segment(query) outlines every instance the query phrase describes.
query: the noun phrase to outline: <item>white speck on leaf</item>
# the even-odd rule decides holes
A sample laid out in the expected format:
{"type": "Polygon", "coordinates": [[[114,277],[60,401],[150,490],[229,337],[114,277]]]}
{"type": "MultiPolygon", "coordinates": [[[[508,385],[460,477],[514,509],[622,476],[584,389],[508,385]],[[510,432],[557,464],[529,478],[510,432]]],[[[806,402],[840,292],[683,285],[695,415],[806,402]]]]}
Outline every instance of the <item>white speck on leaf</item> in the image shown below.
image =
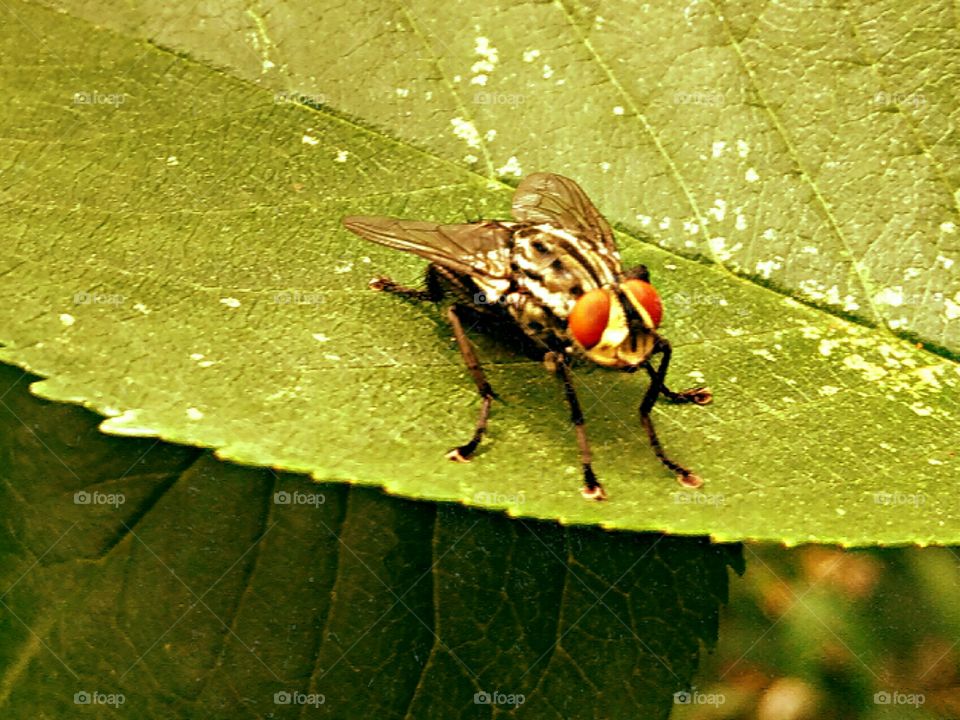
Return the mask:
{"type": "Polygon", "coordinates": [[[187,417],[192,420],[199,420],[203,418],[204,414],[198,409],[194,407],[189,407],[191,408],[187,408],[186,413],[187,417]]]}
{"type": "Polygon", "coordinates": [[[552,68],[548,63],[543,66],[543,70],[542,77],[545,79],[549,79],[553,76],[554,72],[552,68]]]}
{"type": "Polygon", "coordinates": [[[904,300],[902,287],[898,286],[897,287],[885,288],[874,295],[874,301],[881,304],[897,307],[902,305],[904,300]]]}
{"type": "Polygon", "coordinates": [[[541,54],[540,50],[536,49],[532,49],[523,52],[523,61],[529,63],[533,62],[534,60],[538,58],[541,54]]]}
{"type": "Polygon", "coordinates": [[[474,84],[485,85],[488,74],[493,72],[498,61],[498,51],[495,47],[491,46],[488,37],[481,36],[476,38],[475,43],[475,53],[481,58],[472,65],[471,69],[476,75],[470,82],[474,84]]]}
{"type": "Polygon", "coordinates": [[[169,166],[175,166],[179,165],[178,157],[174,156],[168,156],[166,159],[166,164],[169,166]]]}
{"type": "Polygon", "coordinates": [[[302,143],[311,146],[315,146],[319,143],[318,139],[310,135],[304,134],[302,137],[302,143]]]}
{"type": "Polygon", "coordinates": [[[938,389],[942,387],[938,377],[938,375],[943,373],[944,369],[943,365],[934,365],[936,366],[931,366],[919,368],[916,371],[917,376],[926,384],[938,389]]]}
{"type": "Polygon", "coordinates": [[[621,106],[615,106],[613,109],[613,114],[616,115],[620,116],[624,115],[624,108],[621,106]]]}
{"type": "Polygon", "coordinates": [[[328,342],[330,338],[323,333],[314,333],[312,336],[316,341],[321,342],[328,342]]]}
{"type": "Polygon", "coordinates": [[[465,141],[470,148],[480,148],[480,136],[473,122],[464,120],[460,117],[456,117],[451,120],[454,130],[454,134],[459,138],[465,141]]]}
{"type": "Polygon", "coordinates": [[[756,270],[761,274],[763,278],[768,279],[770,278],[774,270],[778,270],[782,268],[782,263],[780,258],[776,258],[768,261],[758,261],[756,264],[756,270]]]}
{"type": "Polygon", "coordinates": [[[887,375],[887,371],[883,368],[873,363],[868,362],[862,355],[856,354],[845,357],[843,361],[843,365],[852,370],[860,371],[865,380],[870,381],[876,381],[887,375]]]}
{"type": "Polygon", "coordinates": [[[75,319],[72,315],[65,313],[59,315],[60,322],[67,327],[71,326],[75,323],[75,319]]]}
{"type": "Polygon", "coordinates": [[[232,297],[220,298],[220,303],[232,308],[238,308],[241,304],[239,300],[232,297]]]}
{"type": "Polygon", "coordinates": [[[719,236],[717,237],[711,237],[708,241],[709,247],[716,257],[722,261],[728,260],[732,256],[732,252],[726,248],[726,238],[719,236]]]}
{"type": "Polygon", "coordinates": [[[739,158],[745,158],[749,154],[750,150],[749,144],[745,141],[739,138],[736,142],[739,158]]]}
{"type": "Polygon", "coordinates": [[[713,215],[718,222],[723,220],[726,212],[727,202],[717,197],[714,202],[714,206],[707,210],[707,214],[713,215]]]}
{"type": "Polygon", "coordinates": [[[754,168],[748,168],[744,176],[746,181],[751,183],[755,182],[759,180],[759,175],[754,168]]]}
{"type": "Polygon", "coordinates": [[[950,321],[960,318],[960,291],[958,291],[952,300],[949,298],[945,298],[944,301],[945,309],[944,314],[947,320],[950,321]]]}
{"type": "Polygon", "coordinates": [[[941,231],[948,234],[952,234],[956,231],[956,226],[954,222],[950,221],[946,221],[940,224],[940,229],[941,231]]]}
{"type": "Polygon", "coordinates": [[[719,158],[722,154],[725,148],[727,143],[724,141],[714,141],[712,145],[712,158],[719,158]]]}
{"type": "Polygon", "coordinates": [[[660,222],[659,225],[660,229],[666,230],[670,227],[671,223],[671,219],[669,216],[665,216],[660,222]]]}
{"type": "Polygon", "coordinates": [[[349,151],[343,150],[338,150],[335,158],[335,162],[344,163],[347,161],[349,155],[349,151]]]}
{"type": "Polygon", "coordinates": [[[649,216],[641,214],[638,214],[634,217],[644,226],[649,226],[653,219],[649,216]]]}
{"type": "Polygon", "coordinates": [[[500,175],[512,174],[517,177],[522,176],[522,169],[516,156],[511,156],[505,164],[495,171],[500,175]]]}
{"type": "Polygon", "coordinates": [[[911,410],[919,416],[929,416],[933,414],[933,409],[929,406],[925,405],[920,402],[916,402],[910,405],[911,410]]]}
{"type": "Polygon", "coordinates": [[[839,387],[828,385],[823,385],[819,390],[819,394],[823,396],[830,396],[834,395],[840,391],[839,387]]]}

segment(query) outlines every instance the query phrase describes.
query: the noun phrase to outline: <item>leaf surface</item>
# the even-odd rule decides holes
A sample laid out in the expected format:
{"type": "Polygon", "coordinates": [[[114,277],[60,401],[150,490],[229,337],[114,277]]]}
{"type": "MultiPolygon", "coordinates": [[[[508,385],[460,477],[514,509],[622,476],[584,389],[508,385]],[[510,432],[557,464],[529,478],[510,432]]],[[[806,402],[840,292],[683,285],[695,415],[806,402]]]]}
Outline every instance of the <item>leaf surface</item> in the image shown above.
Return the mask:
{"type": "MultiPolygon", "coordinates": [[[[931,252],[950,257],[948,176],[900,183],[916,195],[911,218],[934,218],[932,226],[895,242],[836,209],[827,214],[797,153],[750,123],[779,118],[769,97],[759,106],[643,103],[618,77],[644,77],[676,93],[684,88],[659,66],[665,54],[626,48],[635,16],[611,13],[608,31],[569,6],[519,6],[508,13],[531,13],[526,23],[499,23],[488,32],[499,53],[495,71],[467,73],[484,43],[449,38],[459,7],[437,27],[416,6],[355,15],[356,33],[294,34],[292,28],[316,27],[294,5],[263,16],[231,10],[191,31],[174,12],[138,17],[133,9],[110,20],[120,35],[27,3],[11,3],[0,32],[9,100],[0,111],[5,237],[0,266],[0,357],[46,377],[33,391],[50,399],[81,403],[107,416],[103,430],[215,448],[221,458],[313,474],[314,478],[379,486],[406,496],[508,510],[513,515],[622,529],[841,544],[956,543],[960,536],[955,492],[958,365],[879,329],[840,316],[802,304],[801,277],[817,277],[864,308],[879,307],[860,279],[880,275],[857,266],[827,216],[841,217],[889,275],[905,279],[931,252]],[[440,310],[368,291],[368,278],[382,272],[414,285],[422,275],[422,261],[361,241],[339,227],[343,214],[383,214],[444,221],[507,216],[513,187],[484,176],[486,161],[466,162],[464,152],[507,168],[509,157],[507,147],[526,171],[547,169],[574,175],[617,226],[625,262],[647,264],[665,303],[664,333],[675,346],[671,385],[711,385],[716,401],[707,408],[658,406],[653,415],[665,448],[708,481],[700,493],[682,492],[654,457],[636,418],[644,380],[585,367],[576,370],[598,472],[612,500],[602,505],[582,501],[575,443],[557,382],[511,349],[477,337],[491,383],[500,396],[482,452],[466,467],[446,462],[442,456],[471,433],[478,403],[440,310]],[[454,62],[463,63],[462,86],[482,74],[528,93],[523,103],[470,106],[472,120],[441,103],[466,102],[449,75],[454,62]],[[754,273],[754,260],[721,257],[739,217],[747,218],[748,256],[785,258],[778,293],[734,272],[754,273]],[[730,186],[726,205],[709,202],[720,182],[754,166],[763,181],[730,186]],[[269,36],[274,66],[249,48],[241,27],[269,36]],[[323,104],[313,109],[276,94],[280,85],[307,94],[321,87],[323,104]],[[703,136],[708,108],[714,120],[733,123],[706,145],[703,136]],[[199,63],[134,39],[146,35],[204,60],[199,63]],[[703,264],[681,254],[705,251],[721,263],[703,264]],[[241,58],[258,57],[259,87],[241,58]],[[309,64],[316,83],[292,84],[309,64]],[[630,71],[599,57],[633,58],[630,71]],[[473,148],[470,121],[484,141],[473,148]],[[823,273],[835,267],[847,284],[823,273]],[[23,43],[27,31],[45,42],[23,43]],[[455,43],[442,53],[431,42],[455,43]]],[[[932,301],[904,303],[911,316],[901,328],[955,351],[957,322],[946,319],[956,271],[932,261],[924,277],[932,301]]],[[[721,71],[711,55],[749,47],[749,33],[771,23],[733,15],[721,22],[704,18],[662,17],[657,28],[683,22],[707,23],[716,42],[671,53],[672,62],[721,71]]],[[[876,137],[883,122],[907,118],[864,105],[864,139],[876,137]]],[[[322,20],[330,27],[348,22],[350,9],[327,7],[322,20]]],[[[937,155],[931,150],[895,163],[914,170],[937,155]]],[[[69,11],[97,20],[100,6],[92,2],[69,11]]],[[[880,157],[866,144],[848,152],[864,160],[880,157]]],[[[943,169],[952,148],[937,145],[943,169]]]]}

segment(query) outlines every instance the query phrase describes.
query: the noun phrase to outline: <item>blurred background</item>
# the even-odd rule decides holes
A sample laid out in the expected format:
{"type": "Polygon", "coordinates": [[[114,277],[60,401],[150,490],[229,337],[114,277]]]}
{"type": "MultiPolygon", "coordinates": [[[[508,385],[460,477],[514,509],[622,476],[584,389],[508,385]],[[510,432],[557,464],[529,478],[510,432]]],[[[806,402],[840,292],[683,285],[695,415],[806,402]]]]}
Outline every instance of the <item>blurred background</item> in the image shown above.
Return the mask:
{"type": "Polygon", "coordinates": [[[960,680],[957,673],[960,642],[960,556],[955,548],[896,548],[849,551],[821,546],[791,547],[745,544],[746,571],[741,579],[732,579],[729,605],[723,610],[717,651],[703,657],[697,683],[686,696],[676,697],[673,718],[683,720],[714,718],[765,720],[874,720],[898,718],[924,720],[960,718],[960,680]]]}

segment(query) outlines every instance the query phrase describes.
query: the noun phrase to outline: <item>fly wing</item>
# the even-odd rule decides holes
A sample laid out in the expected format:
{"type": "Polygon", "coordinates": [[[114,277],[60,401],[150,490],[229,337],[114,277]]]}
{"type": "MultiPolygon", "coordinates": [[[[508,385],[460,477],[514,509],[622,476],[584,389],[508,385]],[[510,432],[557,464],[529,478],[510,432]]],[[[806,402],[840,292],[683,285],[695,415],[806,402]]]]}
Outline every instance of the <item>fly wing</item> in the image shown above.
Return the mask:
{"type": "Polygon", "coordinates": [[[550,173],[537,173],[524,177],[514,195],[512,211],[514,218],[521,222],[544,223],[566,230],[594,245],[593,249],[601,255],[616,275],[620,275],[620,259],[611,227],[576,182],[563,176],[550,173]]]}
{"type": "Polygon", "coordinates": [[[487,280],[502,280],[507,278],[509,273],[509,240],[511,233],[509,227],[493,222],[444,225],[430,222],[406,220],[385,217],[353,216],[343,218],[343,226],[361,237],[392,248],[416,254],[432,262],[460,273],[487,280]]]}

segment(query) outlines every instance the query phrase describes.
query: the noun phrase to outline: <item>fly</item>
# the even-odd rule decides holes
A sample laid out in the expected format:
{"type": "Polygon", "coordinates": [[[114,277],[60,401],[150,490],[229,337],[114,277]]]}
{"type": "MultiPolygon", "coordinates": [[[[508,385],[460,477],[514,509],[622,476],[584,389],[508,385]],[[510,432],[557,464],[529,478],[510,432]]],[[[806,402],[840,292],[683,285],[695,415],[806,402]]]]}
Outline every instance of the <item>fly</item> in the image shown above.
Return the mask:
{"type": "Polygon", "coordinates": [[[344,217],[345,227],[363,238],[428,259],[425,289],[407,288],[382,275],[370,282],[372,288],[435,303],[450,299],[446,313],[464,361],[482,401],[472,439],[448,452],[449,460],[468,463],[484,436],[494,395],[462,324],[466,318],[496,336],[512,335],[523,342],[561,380],[578,443],[584,479],[583,496],[598,501],[607,496],[595,474],[583,416],[569,366],[581,358],[624,373],[644,369],[652,380],[639,406],[640,421],[659,460],[674,473],[683,486],[699,487],[703,481],[686,467],[670,459],[662,448],[649,415],[659,396],[673,403],[709,404],[713,396],[709,389],[700,387],[674,392],[664,384],[671,356],[671,344],[657,332],[663,313],[660,299],[643,264],[624,272],[611,227],[578,185],[568,178],[548,172],[529,175],[517,187],[512,206],[513,221],[485,221],[463,224],[448,224],[381,217],[344,217]]]}

